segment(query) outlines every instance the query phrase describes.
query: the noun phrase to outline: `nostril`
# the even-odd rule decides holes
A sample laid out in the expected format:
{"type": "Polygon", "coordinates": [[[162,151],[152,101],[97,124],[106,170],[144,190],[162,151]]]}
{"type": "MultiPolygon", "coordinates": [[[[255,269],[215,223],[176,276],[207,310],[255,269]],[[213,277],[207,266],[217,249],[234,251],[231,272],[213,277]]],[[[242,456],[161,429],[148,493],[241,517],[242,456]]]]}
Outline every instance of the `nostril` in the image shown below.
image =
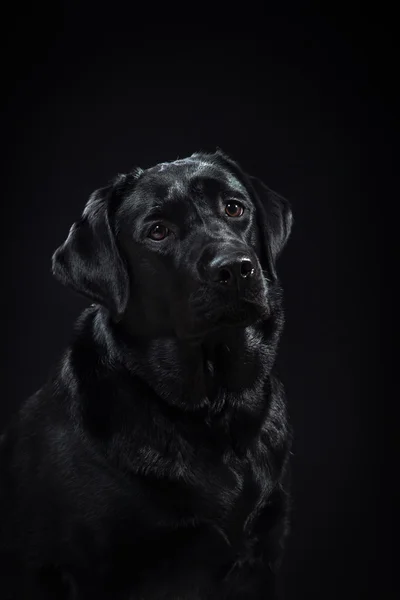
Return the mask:
{"type": "Polygon", "coordinates": [[[219,272],[219,282],[224,283],[229,283],[232,278],[232,274],[231,273],[228,269],[224,268],[221,268],[219,272]]]}
{"type": "Polygon", "coordinates": [[[248,259],[243,259],[241,262],[241,266],[240,271],[242,278],[246,278],[250,276],[254,273],[254,267],[252,262],[248,259]]]}

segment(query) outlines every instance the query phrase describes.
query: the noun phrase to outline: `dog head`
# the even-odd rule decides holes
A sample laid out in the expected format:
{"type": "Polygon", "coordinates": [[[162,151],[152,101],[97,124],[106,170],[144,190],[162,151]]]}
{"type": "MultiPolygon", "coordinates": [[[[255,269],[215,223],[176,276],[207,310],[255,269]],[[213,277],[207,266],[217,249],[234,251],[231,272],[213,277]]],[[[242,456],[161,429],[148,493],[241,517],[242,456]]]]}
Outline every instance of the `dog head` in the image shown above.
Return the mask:
{"type": "Polygon", "coordinates": [[[290,234],[292,215],[288,202],[268,188],[256,178],[246,175],[237,163],[218,150],[215,154],[197,153],[186,159],[160,164],[146,170],[136,169],[127,175],[120,175],[107,186],[94,192],[89,199],[81,218],[72,226],[68,237],[53,256],[53,272],[63,283],[107,308],[114,320],[125,322],[135,333],[153,336],[174,335],[180,338],[197,338],[223,326],[243,326],[268,318],[270,313],[269,290],[277,282],[276,261],[290,234]]]}

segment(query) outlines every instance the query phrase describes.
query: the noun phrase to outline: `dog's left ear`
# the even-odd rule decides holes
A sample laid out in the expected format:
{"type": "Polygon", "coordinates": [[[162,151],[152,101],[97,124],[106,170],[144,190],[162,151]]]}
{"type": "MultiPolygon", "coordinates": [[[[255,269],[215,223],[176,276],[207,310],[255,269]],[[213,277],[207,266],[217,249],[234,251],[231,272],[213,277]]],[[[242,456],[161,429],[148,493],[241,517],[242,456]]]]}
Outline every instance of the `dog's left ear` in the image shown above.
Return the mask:
{"type": "Polygon", "coordinates": [[[287,200],[270,189],[257,177],[250,176],[243,172],[240,166],[219,148],[217,148],[215,155],[219,163],[226,167],[237,177],[252,196],[256,206],[258,223],[262,236],[262,243],[263,249],[271,277],[275,280],[277,279],[276,266],[276,261],[287,241],[291,231],[293,220],[292,211],[289,203],[287,200]]]}
{"type": "Polygon", "coordinates": [[[120,320],[127,306],[129,295],[129,280],[126,267],[118,249],[113,229],[110,222],[110,199],[114,190],[114,184],[109,185],[93,192],[88,201],[80,219],[72,225],[67,239],[55,252],[52,258],[52,270],[55,277],[65,285],[77,292],[104,306],[108,309],[115,320],[120,320]]]}
{"type": "Polygon", "coordinates": [[[249,176],[248,179],[255,193],[255,199],[260,228],[262,232],[263,237],[262,241],[267,258],[271,275],[275,279],[277,278],[276,267],[276,261],[285,246],[291,231],[293,220],[292,210],[288,201],[269,188],[257,177],[249,176]]]}

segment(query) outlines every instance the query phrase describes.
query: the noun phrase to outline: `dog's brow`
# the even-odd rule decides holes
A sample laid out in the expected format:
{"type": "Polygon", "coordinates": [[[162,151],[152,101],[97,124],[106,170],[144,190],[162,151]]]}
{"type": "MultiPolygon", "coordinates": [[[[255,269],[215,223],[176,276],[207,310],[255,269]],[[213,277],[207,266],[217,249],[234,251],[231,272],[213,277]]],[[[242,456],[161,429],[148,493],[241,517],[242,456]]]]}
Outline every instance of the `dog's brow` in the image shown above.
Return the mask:
{"type": "Polygon", "coordinates": [[[239,179],[232,174],[228,173],[226,175],[226,184],[228,188],[240,193],[241,194],[245,193],[246,195],[246,191],[245,187],[239,179]]]}
{"type": "Polygon", "coordinates": [[[204,176],[199,175],[193,178],[190,184],[191,190],[199,191],[209,196],[212,196],[222,194],[238,193],[243,195],[244,189],[241,183],[235,177],[224,174],[223,176],[204,176]]]}
{"type": "Polygon", "coordinates": [[[187,209],[187,205],[176,199],[167,199],[161,203],[159,203],[151,208],[144,217],[143,221],[153,220],[151,219],[167,218],[172,220],[181,217],[186,213],[187,209]]]}
{"type": "Polygon", "coordinates": [[[174,200],[174,195],[181,195],[185,193],[185,186],[183,181],[177,178],[170,186],[169,188],[165,199],[168,200],[174,200]]]}

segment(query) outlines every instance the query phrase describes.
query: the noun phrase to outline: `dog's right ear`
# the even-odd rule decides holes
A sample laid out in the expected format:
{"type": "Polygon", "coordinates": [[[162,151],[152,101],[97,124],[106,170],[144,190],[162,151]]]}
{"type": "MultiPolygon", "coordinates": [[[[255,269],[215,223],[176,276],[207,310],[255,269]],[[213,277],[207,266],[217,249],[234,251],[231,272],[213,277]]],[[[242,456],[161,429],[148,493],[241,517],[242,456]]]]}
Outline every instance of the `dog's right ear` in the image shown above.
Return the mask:
{"type": "Polygon", "coordinates": [[[67,239],[55,252],[52,258],[52,270],[55,277],[65,285],[77,292],[104,306],[108,309],[115,320],[120,320],[126,308],[129,297],[129,277],[124,261],[118,249],[109,214],[109,202],[114,190],[114,183],[93,192],[88,201],[80,219],[72,225],[67,239]]]}

